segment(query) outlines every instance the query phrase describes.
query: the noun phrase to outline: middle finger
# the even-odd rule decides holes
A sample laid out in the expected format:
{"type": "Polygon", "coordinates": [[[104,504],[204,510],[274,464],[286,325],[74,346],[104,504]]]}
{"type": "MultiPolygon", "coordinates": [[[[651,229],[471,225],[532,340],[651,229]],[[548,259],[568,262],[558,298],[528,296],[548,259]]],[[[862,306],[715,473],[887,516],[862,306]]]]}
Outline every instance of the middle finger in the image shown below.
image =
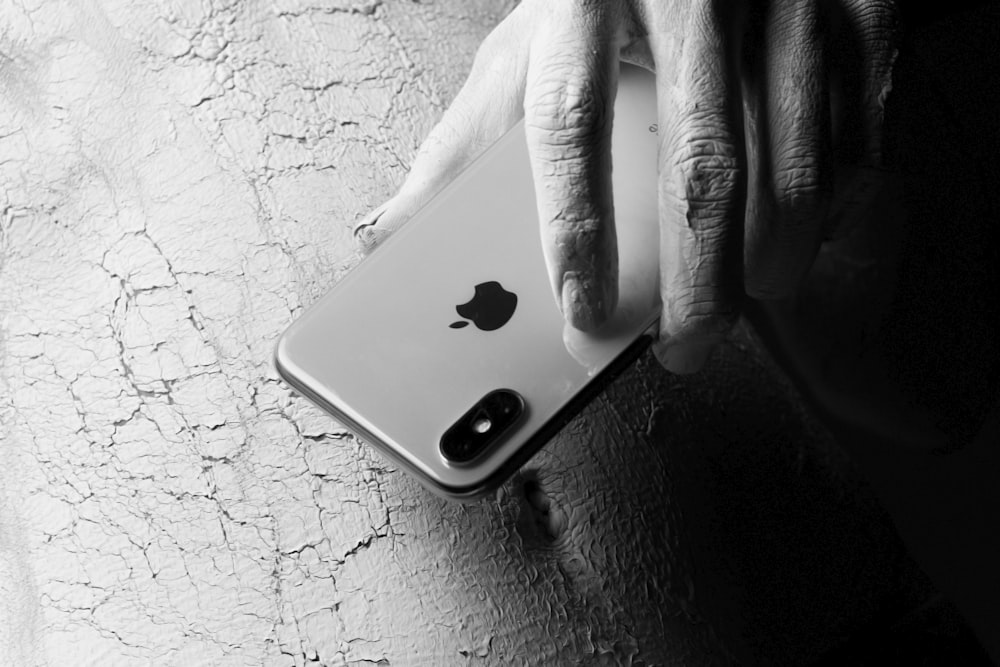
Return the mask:
{"type": "Polygon", "coordinates": [[[663,300],[658,357],[673,372],[693,372],[699,368],[712,345],[727,333],[737,315],[742,292],[741,250],[744,188],[739,129],[738,91],[733,73],[729,25],[715,2],[696,0],[686,3],[649,3],[650,44],[656,65],[660,145],[661,292],[663,300]]]}

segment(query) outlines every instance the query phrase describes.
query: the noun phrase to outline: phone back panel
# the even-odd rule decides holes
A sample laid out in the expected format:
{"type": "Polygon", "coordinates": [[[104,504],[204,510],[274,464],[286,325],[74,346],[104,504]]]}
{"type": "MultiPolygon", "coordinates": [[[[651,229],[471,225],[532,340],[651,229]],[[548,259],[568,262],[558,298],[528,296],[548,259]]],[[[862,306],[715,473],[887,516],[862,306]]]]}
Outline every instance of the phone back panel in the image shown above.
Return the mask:
{"type": "Polygon", "coordinates": [[[594,390],[616,360],[658,319],[658,269],[656,100],[652,74],[623,65],[616,105],[613,138],[613,181],[620,270],[618,307],[611,321],[594,334],[584,334],[566,325],[551,290],[542,251],[532,176],[521,123],[490,148],[400,229],[288,328],[275,351],[278,370],[289,383],[438,492],[451,497],[472,497],[494,488],[566,420],[568,410],[594,390]],[[445,460],[438,447],[442,434],[488,392],[511,388],[523,397],[527,408],[521,421],[492,449],[470,464],[456,465],[445,460]],[[457,307],[472,300],[476,285],[493,282],[516,296],[516,308],[506,325],[486,331],[458,313],[457,307]]]}

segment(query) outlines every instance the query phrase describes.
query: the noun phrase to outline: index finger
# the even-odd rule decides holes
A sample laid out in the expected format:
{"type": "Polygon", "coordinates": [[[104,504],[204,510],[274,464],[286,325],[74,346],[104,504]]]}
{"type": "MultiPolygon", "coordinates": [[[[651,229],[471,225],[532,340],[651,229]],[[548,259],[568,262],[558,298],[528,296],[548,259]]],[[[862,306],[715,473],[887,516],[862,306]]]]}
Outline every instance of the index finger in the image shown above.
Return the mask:
{"type": "Polygon", "coordinates": [[[568,17],[553,9],[548,30],[538,30],[539,39],[533,42],[525,95],[525,128],[535,185],[542,240],[553,291],[567,321],[580,330],[594,329],[610,317],[617,303],[618,262],[611,181],[611,132],[619,63],[616,26],[604,4],[585,9],[572,2],[568,17]]]}

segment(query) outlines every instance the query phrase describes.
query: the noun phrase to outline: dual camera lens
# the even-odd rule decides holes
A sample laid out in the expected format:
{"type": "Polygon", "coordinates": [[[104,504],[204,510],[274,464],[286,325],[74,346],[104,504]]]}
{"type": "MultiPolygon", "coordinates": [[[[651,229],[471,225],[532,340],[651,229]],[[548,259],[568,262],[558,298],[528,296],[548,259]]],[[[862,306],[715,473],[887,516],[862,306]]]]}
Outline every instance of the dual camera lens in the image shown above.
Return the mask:
{"type": "Polygon", "coordinates": [[[524,400],[517,392],[507,389],[500,389],[491,392],[481,399],[446,431],[440,442],[441,453],[448,462],[460,464],[470,462],[495,445],[508,429],[515,424],[524,412],[524,400]]]}

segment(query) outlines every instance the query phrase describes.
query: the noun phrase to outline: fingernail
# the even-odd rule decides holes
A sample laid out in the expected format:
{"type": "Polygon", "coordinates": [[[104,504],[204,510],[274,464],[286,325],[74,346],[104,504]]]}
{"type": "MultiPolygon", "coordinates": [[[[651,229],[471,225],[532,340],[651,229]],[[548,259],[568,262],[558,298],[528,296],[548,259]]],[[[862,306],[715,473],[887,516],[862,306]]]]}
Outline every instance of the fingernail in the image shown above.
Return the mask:
{"type": "Polygon", "coordinates": [[[595,329],[608,320],[615,304],[615,291],[605,288],[601,290],[601,295],[595,304],[587,299],[587,291],[584,287],[584,283],[577,276],[570,274],[563,279],[561,301],[563,314],[572,326],[582,331],[589,331],[595,329]]]}
{"type": "Polygon", "coordinates": [[[353,231],[353,236],[356,244],[362,251],[369,252],[380,242],[384,234],[379,234],[376,226],[379,220],[387,210],[389,204],[392,200],[391,199],[372,211],[354,226],[353,231]]]}
{"type": "Polygon", "coordinates": [[[654,355],[664,368],[674,374],[683,375],[693,374],[701,370],[719,341],[715,340],[680,343],[669,341],[665,342],[657,342],[652,345],[654,355]]]}

